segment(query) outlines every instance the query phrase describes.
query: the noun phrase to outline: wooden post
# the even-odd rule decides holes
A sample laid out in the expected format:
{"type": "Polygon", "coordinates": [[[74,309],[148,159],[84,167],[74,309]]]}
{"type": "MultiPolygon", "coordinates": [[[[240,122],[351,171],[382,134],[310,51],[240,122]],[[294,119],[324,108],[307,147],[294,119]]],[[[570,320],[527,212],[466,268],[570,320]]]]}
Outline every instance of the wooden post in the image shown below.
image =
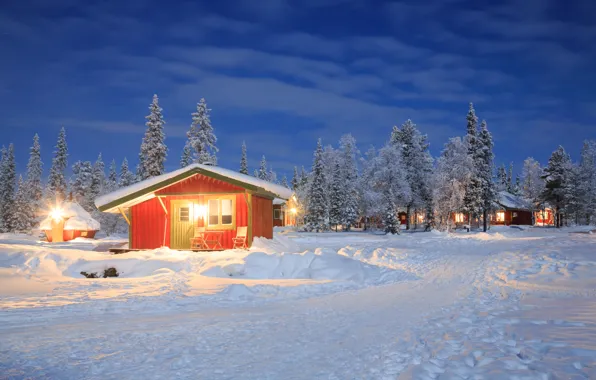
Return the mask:
{"type": "Polygon", "coordinates": [[[252,194],[245,192],[244,195],[247,205],[248,212],[247,219],[248,220],[247,227],[247,244],[249,248],[252,244],[253,235],[252,210],[252,194]]]}

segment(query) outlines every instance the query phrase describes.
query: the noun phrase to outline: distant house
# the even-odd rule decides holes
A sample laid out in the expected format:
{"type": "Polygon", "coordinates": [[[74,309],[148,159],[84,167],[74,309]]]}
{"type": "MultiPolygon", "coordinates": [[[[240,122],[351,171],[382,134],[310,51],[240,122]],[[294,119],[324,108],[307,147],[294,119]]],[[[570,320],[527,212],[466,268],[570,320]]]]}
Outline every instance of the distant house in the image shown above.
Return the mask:
{"type": "Polygon", "coordinates": [[[298,206],[297,204],[295,195],[292,195],[291,199],[285,200],[278,198],[273,201],[273,225],[281,227],[286,226],[297,226],[297,210],[298,206]]]}
{"type": "Polygon", "coordinates": [[[532,213],[529,207],[529,202],[521,197],[505,191],[502,191],[497,194],[497,198],[495,202],[495,209],[491,223],[495,225],[532,225],[532,213]]]}
{"type": "Polygon", "coordinates": [[[234,247],[234,239],[240,231],[247,232],[246,244],[250,246],[254,237],[272,238],[274,221],[274,203],[286,201],[292,197],[292,191],[284,187],[227,169],[209,165],[193,164],[184,168],[148,179],[97,198],[95,204],[101,212],[121,213],[129,224],[129,249],[152,249],[164,246],[174,249],[187,249],[196,248],[193,242],[198,234],[207,241],[209,247],[216,249],[229,249],[234,247]]]}
{"type": "Polygon", "coordinates": [[[40,228],[45,234],[48,242],[56,242],[69,241],[79,237],[88,238],[94,238],[97,231],[100,230],[100,223],[91,217],[92,216],[77,203],[73,201],[66,201],[56,205],[45,219],[41,221],[40,228]]]}

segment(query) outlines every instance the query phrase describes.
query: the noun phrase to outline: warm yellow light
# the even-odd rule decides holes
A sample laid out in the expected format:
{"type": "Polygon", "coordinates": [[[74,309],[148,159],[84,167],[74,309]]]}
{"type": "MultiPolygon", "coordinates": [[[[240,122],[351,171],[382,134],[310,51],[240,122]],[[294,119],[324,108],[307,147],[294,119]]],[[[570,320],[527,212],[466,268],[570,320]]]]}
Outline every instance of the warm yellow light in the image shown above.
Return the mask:
{"type": "Polygon", "coordinates": [[[295,203],[297,200],[297,199],[295,195],[292,195],[292,199],[295,203]]]}
{"type": "Polygon", "coordinates": [[[205,219],[207,209],[205,205],[195,204],[194,205],[193,209],[194,213],[194,219],[197,220],[200,218],[203,219],[205,219]]]}
{"type": "Polygon", "coordinates": [[[499,222],[504,222],[505,220],[505,213],[502,211],[500,211],[496,213],[496,220],[499,222]]]}
{"type": "Polygon", "coordinates": [[[60,208],[56,207],[51,210],[49,214],[52,219],[57,222],[61,220],[62,220],[64,214],[62,210],[60,208]]]}
{"type": "Polygon", "coordinates": [[[291,211],[294,215],[295,214],[297,213],[297,209],[295,208],[291,208],[290,212],[291,211]]]}

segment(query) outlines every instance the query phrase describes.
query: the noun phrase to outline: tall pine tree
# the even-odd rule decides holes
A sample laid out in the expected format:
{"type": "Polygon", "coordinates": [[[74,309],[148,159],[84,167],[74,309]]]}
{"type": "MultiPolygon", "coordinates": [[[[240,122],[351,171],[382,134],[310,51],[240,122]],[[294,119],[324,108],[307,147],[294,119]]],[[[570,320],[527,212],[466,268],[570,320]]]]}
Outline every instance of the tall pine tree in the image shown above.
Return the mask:
{"type": "Polygon", "coordinates": [[[195,163],[217,165],[217,160],[216,153],[218,152],[218,148],[216,146],[217,139],[214,133],[209,114],[211,110],[207,106],[205,99],[203,97],[198,104],[196,112],[192,113],[192,121],[190,129],[187,133],[188,142],[186,143],[192,153],[192,161],[195,163]]]}
{"type": "Polygon", "coordinates": [[[265,157],[263,154],[262,159],[261,159],[257,177],[260,179],[264,180],[268,180],[269,178],[269,174],[267,170],[267,162],[265,157]]]}
{"type": "Polygon", "coordinates": [[[291,182],[292,190],[296,192],[300,182],[300,180],[298,174],[298,170],[296,166],[294,166],[294,170],[293,175],[291,182]]]}
{"type": "Polygon", "coordinates": [[[356,144],[356,140],[352,135],[348,134],[341,137],[339,144],[339,161],[341,166],[341,170],[339,179],[340,183],[340,187],[344,197],[341,213],[341,223],[346,231],[349,231],[358,218],[359,194],[357,186],[358,180],[357,156],[359,153],[356,144]]]}
{"type": "Polygon", "coordinates": [[[331,226],[335,226],[336,233],[339,225],[343,224],[344,214],[345,192],[343,186],[343,175],[339,160],[336,160],[333,170],[333,176],[331,180],[331,190],[329,196],[329,223],[331,226]]]}
{"type": "Polygon", "coordinates": [[[29,204],[26,211],[26,216],[29,231],[37,225],[40,212],[42,206],[43,190],[42,178],[43,172],[43,164],[41,160],[41,151],[38,134],[35,134],[33,140],[33,144],[30,150],[30,155],[27,167],[27,175],[25,183],[26,197],[28,200],[29,204]]]}
{"type": "Polygon", "coordinates": [[[239,172],[243,174],[248,175],[248,171],[247,154],[247,150],[245,142],[243,141],[241,148],[241,153],[240,168],[239,172]]]}
{"type": "Polygon", "coordinates": [[[544,169],[543,179],[545,180],[545,188],[542,194],[542,200],[554,207],[555,215],[555,224],[557,228],[562,226],[563,219],[561,213],[566,205],[566,191],[569,180],[569,174],[572,169],[572,163],[570,158],[563,147],[559,146],[551,155],[548,164],[544,169]]]}
{"type": "Polygon", "coordinates": [[[180,167],[183,168],[191,164],[192,162],[192,154],[191,149],[188,144],[184,146],[180,162],[180,167]]]}
{"type": "Polygon", "coordinates": [[[15,194],[13,211],[11,215],[11,226],[14,231],[19,232],[28,233],[35,224],[31,222],[32,206],[29,197],[29,192],[21,175],[18,179],[18,188],[15,194]]]}
{"type": "Polygon", "coordinates": [[[468,155],[472,160],[473,164],[473,172],[469,182],[466,187],[463,210],[468,213],[469,221],[471,221],[471,217],[477,216],[481,213],[483,204],[482,195],[482,187],[480,178],[478,176],[478,165],[482,152],[477,135],[478,124],[478,120],[472,103],[470,103],[469,110],[467,117],[467,129],[466,140],[468,147],[468,155]]]}
{"type": "Polygon", "coordinates": [[[323,149],[321,139],[318,138],[317,147],[314,153],[312,172],[312,179],[310,188],[308,192],[307,228],[312,231],[321,232],[328,229],[328,223],[327,219],[328,209],[327,195],[325,187],[326,183],[325,172],[323,162],[323,149]]]}
{"type": "Polygon", "coordinates": [[[65,127],[62,127],[59,133],[58,140],[56,145],[48,182],[48,195],[50,198],[54,198],[58,201],[64,200],[66,196],[67,186],[65,175],[65,170],[68,164],[68,149],[66,141],[65,127]]]}
{"type": "Polygon", "coordinates": [[[163,109],[159,105],[158,95],[154,95],[152,103],[149,107],[150,113],[146,118],[147,120],[146,124],[147,128],[141,146],[139,156],[139,165],[137,169],[137,174],[140,180],[144,180],[164,173],[164,166],[167,155],[167,147],[165,144],[164,121],[162,113],[163,109]]]}
{"type": "Polygon", "coordinates": [[[125,187],[130,185],[134,183],[135,179],[135,177],[134,173],[129,170],[129,167],[127,158],[124,158],[122,164],[121,164],[119,180],[119,187],[125,187]]]}
{"type": "Polygon", "coordinates": [[[492,207],[492,205],[496,197],[496,191],[492,176],[494,163],[493,145],[493,141],[491,133],[488,130],[486,121],[483,120],[481,124],[480,131],[478,137],[478,142],[480,149],[478,156],[478,161],[475,163],[477,168],[477,176],[480,182],[482,201],[483,230],[486,232],[488,228],[488,215],[492,207]]]}
{"type": "Polygon", "coordinates": [[[2,146],[2,158],[0,162],[0,230],[3,232],[12,232],[16,228],[14,216],[15,208],[14,200],[15,196],[16,176],[16,167],[14,153],[14,146],[11,142],[7,150],[2,146]]]}

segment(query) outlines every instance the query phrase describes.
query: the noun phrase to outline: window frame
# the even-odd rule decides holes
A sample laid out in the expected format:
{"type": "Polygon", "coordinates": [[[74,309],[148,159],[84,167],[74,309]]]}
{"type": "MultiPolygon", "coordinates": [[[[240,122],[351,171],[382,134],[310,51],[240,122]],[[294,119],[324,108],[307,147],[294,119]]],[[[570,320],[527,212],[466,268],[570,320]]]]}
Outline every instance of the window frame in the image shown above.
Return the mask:
{"type": "Polygon", "coordinates": [[[282,210],[277,208],[273,210],[274,214],[273,215],[274,220],[282,220],[282,210]],[[277,213],[277,218],[276,216],[277,213]]]}
{"type": "Polygon", "coordinates": [[[229,195],[223,195],[205,196],[204,201],[207,208],[206,213],[206,218],[205,223],[207,230],[236,230],[236,198],[235,194],[229,195]],[[222,200],[231,200],[231,212],[232,220],[231,224],[222,224],[222,200]],[[210,201],[215,201],[213,200],[217,201],[218,207],[218,224],[211,224],[209,218],[210,220],[210,201]]]}

